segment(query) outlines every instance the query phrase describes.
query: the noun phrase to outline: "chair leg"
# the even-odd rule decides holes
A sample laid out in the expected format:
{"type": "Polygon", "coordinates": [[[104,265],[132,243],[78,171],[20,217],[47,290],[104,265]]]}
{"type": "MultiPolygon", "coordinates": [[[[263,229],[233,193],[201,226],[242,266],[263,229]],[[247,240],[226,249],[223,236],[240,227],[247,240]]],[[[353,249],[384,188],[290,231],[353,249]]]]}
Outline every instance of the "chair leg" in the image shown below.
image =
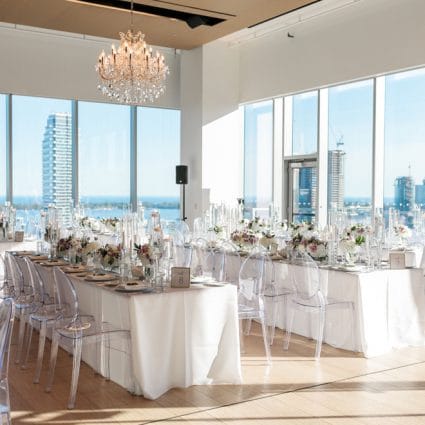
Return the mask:
{"type": "Polygon", "coordinates": [[[270,345],[273,345],[275,334],[275,330],[277,319],[278,308],[278,304],[277,297],[271,297],[273,298],[272,303],[272,321],[270,327],[270,345]]]}
{"type": "Polygon", "coordinates": [[[47,331],[47,323],[44,319],[41,323],[40,327],[39,342],[37,360],[36,369],[34,377],[33,383],[39,383],[42,366],[44,354],[45,343],[47,331]]]}
{"type": "Polygon", "coordinates": [[[244,322],[243,324],[243,319],[239,319],[239,327],[240,345],[240,350],[243,355],[245,352],[244,334],[243,330],[244,322]]]}
{"type": "Polygon", "coordinates": [[[19,333],[18,340],[18,350],[17,357],[15,361],[16,364],[20,364],[22,359],[22,354],[24,342],[26,323],[26,317],[25,313],[21,310],[20,315],[19,333]]]}
{"type": "Polygon", "coordinates": [[[52,387],[54,377],[57,358],[58,348],[60,336],[58,333],[53,330],[52,341],[50,359],[49,371],[48,376],[48,380],[45,392],[50,392],[52,387]]]}
{"type": "Polygon", "coordinates": [[[73,366],[70,393],[68,403],[68,409],[73,409],[75,406],[76,393],[77,391],[79,375],[81,359],[82,345],[82,338],[75,338],[73,344],[73,366]]]}
{"type": "Polygon", "coordinates": [[[270,366],[271,362],[270,347],[269,342],[267,337],[268,333],[267,329],[266,320],[267,319],[263,318],[261,320],[262,331],[264,344],[266,357],[267,358],[267,362],[270,366]]]}
{"type": "Polygon", "coordinates": [[[353,346],[352,349],[354,352],[357,351],[356,338],[357,332],[355,316],[355,307],[354,304],[351,308],[352,318],[352,324],[351,328],[352,338],[352,342],[353,346]]]}
{"type": "Polygon", "coordinates": [[[295,314],[295,309],[291,308],[289,309],[288,310],[288,318],[287,323],[285,336],[284,340],[283,347],[284,350],[288,350],[291,337],[292,328],[295,314]]]}
{"type": "Polygon", "coordinates": [[[105,339],[105,343],[103,345],[103,355],[102,357],[104,361],[103,374],[103,376],[107,379],[105,380],[110,380],[110,355],[111,345],[110,334],[108,333],[102,337],[105,339]]]}
{"type": "Polygon", "coordinates": [[[245,332],[244,330],[245,335],[249,335],[251,330],[252,320],[253,319],[245,319],[245,332]]]}
{"type": "Polygon", "coordinates": [[[31,319],[29,319],[29,324],[28,322],[29,328],[29,335],[27,339],[25,353],[23,364],[21,364],[21,369],[27,369],[28,365],[30,348],[31,348],[32,339],[33,331],[33,324],[31,323],[31,319]]]}
{"type": "Polygon", "coordinates": [[[325,319],[326,310],[322,308],[319,312],[318,330],[316,348],[315,357],[316,359],[320,359],[321,350],[323,338],[325,319]]]}

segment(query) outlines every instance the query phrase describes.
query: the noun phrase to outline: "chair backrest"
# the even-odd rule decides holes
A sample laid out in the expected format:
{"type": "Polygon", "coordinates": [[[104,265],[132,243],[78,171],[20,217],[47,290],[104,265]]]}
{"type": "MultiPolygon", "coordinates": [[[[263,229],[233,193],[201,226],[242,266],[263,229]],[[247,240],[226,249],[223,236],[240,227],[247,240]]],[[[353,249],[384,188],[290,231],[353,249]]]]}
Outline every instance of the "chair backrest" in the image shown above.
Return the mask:
{"type": "Polygon", "coordinates": [[[241,266],[241,259],[238,247],[233,243],[229,241],[223,241],[220,245],[220,249],[224,252],[223,267],[222,276],[220,280],[236,285],[240,284],[239,283],[239,274],[241,266]]]}
{"type": "Polygon", "coordinates": [[[18,267],[22,274],[23,280],[23,293],[28,294],[34,295],[36,294],[36,290],[32,275],[28,267],[28,263],[26,261],[26,257],[22,257],[18,255],[17,255],[13,257],[15,260],[18,267]]]}
{"type": "Polygon", "coordinates": [[[316,304],[321,304],[320,287],[320,272],[318,267],[314,260],[306,253],[297,252],[293,257],[291,263],[290,271],[293,288],[297,297],[303,300],[308,300],[316,304]]]}
{"type": "Polygon", "coordinates": [[[241,310],[241,306],[247,308],[257,311],[264,311],[264,300],[265,266],[268,256],[262,249],[255,248],[243,262],[239,274],[238,302],[239,306],[239,310],[241,310]]]}
{"type": "Polygon", "coordinates": [[[9,252],[5,252],[3,259],[4,265],[4,286],[6,289],[9,296],[14,296],[14,285],[12,272],[11,267],[10,258],[9,258],[11,254],[9,252]]]}
{"type": "Polygon", "coordinates": [[[8,369],[10,346],[14,316],[14,304],[11,298],[0,299],[0,379],[3,380],[8,377],[8,369]]]}
{"type": "Polygon", "coordinates": [[[58,267],[53,267],[53,274],[57,290],[58,300],[63,317],[75,320],[79,317],[79,308],[78,297],[73,284],[66,274],[58,267]]]}
{"type": "Polygon", "coordinates": [[[56,286],[52,272],[51,268],[47,268],[38,263],[31,263],[36,272],[41,282],[44,298],[43,298],[45,303],[57,303],[57,291],[56,286]]]}
{"type": "Polygon", "coordinates": [[[195,242],[196,257],[192,259],[192,271],[195,276],[202,276],[211,277],[217,280],[223,280],[224,255],[224,251],[210,246],[206,240],[202,238],[198,238],[195,242]]]}
{"type": "Polygon", "coordinates": [[[198,217],[194,219],[193,226],[193,234],[195,238],[203,237],[206,232],[205,229],[204,220],[202,217],[198,217]]]}
{"type": "Polygon", "coordinates": [[[177,223],[176,228],[177,231],[180,232],[184,239],[184,241],[185,243],[189,243],[191,239],[192,235],[191,234],[190,229],[186,222],[181,220],[177,223]]]}
{"type": "Polygon", "coordinates": [[[24,278],[22,272],[19,267],[16,260],[16,256],[12,255],[11,253],[7,253],[6,258],[8,265],[10,273],[10,285],[13,289],[15,296],[24,293],[24,278]]]}
{"type": "Polygon", "coordinates": [[[44,277],[44,274],[48,274],[46,269],[42,266],[33,262],[29,258],[25,258],[25,260],[33,281],[36,298],[36,300],[42,302],[40,303],[48,304],[52,301],[49,293],[47,291],[48,285],[44,285],[47,278],[48,277],[44,277]],[[41,275],[36,267],[38,267],[43,270],[43,275],[41,275]]]}

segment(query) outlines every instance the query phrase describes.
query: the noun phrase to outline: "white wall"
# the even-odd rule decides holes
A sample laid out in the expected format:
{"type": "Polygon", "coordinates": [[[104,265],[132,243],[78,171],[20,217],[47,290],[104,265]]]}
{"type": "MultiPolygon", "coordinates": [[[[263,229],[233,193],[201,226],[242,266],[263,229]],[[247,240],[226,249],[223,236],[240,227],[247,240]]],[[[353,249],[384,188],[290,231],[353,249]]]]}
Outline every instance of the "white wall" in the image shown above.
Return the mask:
{"type": "Polygon", "coordinates": [[[181,57],[181,164],[188,166],[189,181],[187,187],[186,210],[187,222],[191,227],[194,219],[202,214],[202,98],[202,48],[198,48],[190,51],[183,51],[181,57]]]}
{"type": "Polygon", "coordinates": [[[239,110],[238,97],[238,57],[234,50],[228,49],[226,44],[218,41],[193,50],[183,52],[181,59],[181,152],[182,164],[189,165],[189,184],[187,188],[187,209],[188,223],[192,225],[193,219],[201,215],[209,205],[204,195],[209,194],[209,201],[216,203],[223,201],[227,203],[236,203],[236,199],[242,195],[243,148],[241,115],[239,110]]]}
{"type": "MultiPolygon", "coordinates": [[[[14,27],[0,26],[0,50],[2,57],[0,69],[0,93],[8,93],[24,95],[71,99],[78,99],[104,102],[108,100],[96,89],[98,84],[95,69],[97,58],[102,49],[108,52],[113,41],[118,46],[117,40],[110,40],[89,39],[76,35],[61,35],[52,31],[15,29],[14,27]]],[[[166,94],[157,101],[154,106],[173,108],[180,108],[180,54],[175,55],[168,49],[163,52],[170,69],[167,85],[166,94]]]]}
{"type": "Polygon", "coordinates": [[[210,202],[216,203],[237,204],[237,198],[242,196],[243,192],[243,116],[239,108],[239,92],[238,87],[239,57],[237,49],[228,49],[226,43],[218,41],[203,46],[203,130],[202,134],[203,152],[202,182],[203,188],[210,188],[210,202]]]}
{"type": "Polygon", "coordinates": [[[295,38],[287,38],[287,30],[277,31],[240,45],[239,84],[239,101],[243,103],[361,78],[407,68],[425,65],[425,51],[424,47],[425,33],[425,0],[361,0],[345,8],[300,23],[289,30],[295,38]]]}

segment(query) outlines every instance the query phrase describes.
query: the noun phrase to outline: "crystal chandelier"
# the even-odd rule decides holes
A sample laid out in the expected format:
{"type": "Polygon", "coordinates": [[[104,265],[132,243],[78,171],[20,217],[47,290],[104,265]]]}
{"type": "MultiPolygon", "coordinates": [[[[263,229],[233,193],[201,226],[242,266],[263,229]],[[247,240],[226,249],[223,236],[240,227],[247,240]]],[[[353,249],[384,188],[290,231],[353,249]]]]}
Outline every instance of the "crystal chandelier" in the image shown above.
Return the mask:
{"type": "Polygon", "coordinates": [[[98,88],[102,93],[112,99],[122,103],[135,104],[139,104],[148,101],[152,102],[165,92],[165,81],[169,71],[165,63],[164,56],[157,51],[154,55],[151,47],[148,46],[144,40],[145,35],[140,32],[133,32],[133,0],[131,0],[131,29],[125,33],[120,33],[120,45],[117,50],[113,44],[111,54],[106,55],[103,50],[99,56],[96,68],[100,81],[98,88]]]}

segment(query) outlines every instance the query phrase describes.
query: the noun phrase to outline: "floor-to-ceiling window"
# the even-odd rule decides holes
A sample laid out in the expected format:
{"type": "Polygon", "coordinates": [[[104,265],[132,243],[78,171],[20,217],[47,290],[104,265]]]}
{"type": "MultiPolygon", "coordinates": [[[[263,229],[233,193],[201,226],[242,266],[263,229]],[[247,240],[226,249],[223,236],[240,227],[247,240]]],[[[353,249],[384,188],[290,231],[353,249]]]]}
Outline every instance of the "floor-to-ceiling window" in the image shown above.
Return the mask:
{"type": "Polygon", "coordinates": [[[52,204],[58,207],[60,218],[66,219],[72,200],[72,178],[70,173],[71,155],[71,101],[45,98],[20,96],[12,96],[12,135],[13,157],[13,203],[17,210],[17,219],[18,227],[25,225],[28,232],[32,232],[36,221],[38,221],[40,209],[52,204]]]}
{"type": "Polygon", "coordinates": [[[246,216],[250,218],[253,216],[268,216],[268,209],[273,197],[273,100],[251,104],[245,106],[244,127],[244,189],[245,211],[246,216]]]}
{"type": "Polygon", "coordinates": [[[80,202],[87,216],[98,218],[109,217],[120,217],[129,208],[130,196],[130,107],[103,103],[85,102],[78,102],[79,156],[78,160],[79,178],[79,192],[80,202]]]}
{"type": "Polygon", "coordinates": [[[162,219],[171,220],[179,219],[180,195],[180,186],[176,184],[175,171],[180,162],[180,111],[176,110],[144,107],[138,107],[137,112],[137,164],[138,172],[137,183],[138,191],[137,195],[138,201],[143,203],[148,215],[151,208],[159,209],[162,219]]]}
{"type": "Polygon", "coordinates": [[[328,102],[328,185],[328,211],[346,209],[348,220],[353,223],[370,223],[372,199],[372,169],[373,147],[373,80],[366,80],[360,82],[333,87],[329,89],[328,102]]]}
{"type": "Polygon", "coordinates": [[[425,210],[425,169],[424,165],[425,147],[425,68],[413,71],[398,73],[386,77],[385,92],[385,141],[384,184],[384,210],[387,218],[390,207],[394,209],[405,223],[412,227],[415,213],[415,204],[425,210]]]}
{"type": "Polygon", "coordinates": [[[0,205],[3,205],[6,199],[6,123],[7,119],[6,114],[6,106],[7,96],[0,93],[0,205]]]}
{"type": "Polygon", "coordinates": [[[314,154],[317,152],[318,130],[318,91],[312,91],[293,96],[292,103],[293,112],[292,115],[292,155],[303,155],[314,154]]]}

